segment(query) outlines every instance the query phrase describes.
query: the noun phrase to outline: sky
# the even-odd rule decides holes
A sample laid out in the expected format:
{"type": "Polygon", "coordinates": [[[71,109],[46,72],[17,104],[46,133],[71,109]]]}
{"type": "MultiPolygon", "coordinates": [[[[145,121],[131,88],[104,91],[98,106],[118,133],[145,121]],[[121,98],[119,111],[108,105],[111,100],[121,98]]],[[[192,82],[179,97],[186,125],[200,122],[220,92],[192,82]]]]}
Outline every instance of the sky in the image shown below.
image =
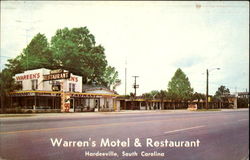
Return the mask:
{"type": "Polygon", "coordinates": [[[245,1],[236,2],[210,1],[206,2],[194,1],[187,2],[181,1],[174,2],[168,1],[130,1],[97,1],[93,2],[89,1],[33,1],[1,1],[1,71],[5,66],[7,59],[14,58],[21,53],[26,46],[37,33],[45,34],[49,41],[56,31],[65,27],[71,28],[82,27],[86,26],[95,37],[97,45],[101,45],[105,48],[105,52],[109,65],[114,66],[118,72],[122,83],[116,89],[119,94],[125,94],[125,68],[127,68],[127,94],[135,91],[132,87],[134,80],[133,76],[138,76],[137,81],[139,87],[137,90],[137,95],[155,90],[166,90],[169,82],[178,68],[181,68],[188,78],[195,92],[206,93],[206,71],[208,68],[209,74],[209,94],[214,95],[217,89],[222,85],[226,86],[232,93],[249,90],[249,2],[245,1]]]}

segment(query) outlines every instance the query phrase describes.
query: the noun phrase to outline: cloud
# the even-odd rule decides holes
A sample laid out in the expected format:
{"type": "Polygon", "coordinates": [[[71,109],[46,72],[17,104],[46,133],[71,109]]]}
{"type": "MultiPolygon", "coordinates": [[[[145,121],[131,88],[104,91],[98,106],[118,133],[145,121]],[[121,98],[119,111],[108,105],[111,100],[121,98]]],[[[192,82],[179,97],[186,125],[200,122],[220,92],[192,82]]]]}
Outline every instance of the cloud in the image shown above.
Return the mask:
{"type": "Polygon", "coordinates": [[[33,2],[29,1],[23,2],[14,2],[2,1],[1,6],[1,51],[2,55],[13,57],[17,56],[36,33],[40,32],[45,34],[49,40],[55,33],[57,29],[87,26],[92,34],[96,37],[97,44],[103,45],[109,64],[117,69],[122,83],[117,89],[120,94],[124,94],[125,87],[124,83],[125,79],[125,59],[127,59],[127,92],[133,92],[132,84],[134,83],[133,75],[139,75],[138,82],[140,86],[138,90],[139,94],[153,90],[166,89],[168,84],[177,68],[181,67],[188,77],[195,91],[205,93],[206,76],[203,73],[208,69],[220,67],[221,71],[214,71],[210,73],[210,94],[213,94],[221,84],[224,84],[241,88],[248,88],[249,72],[249,6],[244,2],[199,2],[200,8],[195,7],[197,2],[105,2],[98,1],[96,2],[33,2]],[[21,20],[23,23],[17,23],[16,19],[21,20]],[[27,32],[25,30],[32,27],[33,29],[27,32]]]}
{"type": "Polygon", "coordinates": [[[192,66],[197,65],[204,62],[204,61],[203,57],[199,56],[191,56],[187,57],[184,57],[180,59],[177,59],[176,62],[175,61],[173,65],[177,67],[175,68],[187,68],[192,66]]]}

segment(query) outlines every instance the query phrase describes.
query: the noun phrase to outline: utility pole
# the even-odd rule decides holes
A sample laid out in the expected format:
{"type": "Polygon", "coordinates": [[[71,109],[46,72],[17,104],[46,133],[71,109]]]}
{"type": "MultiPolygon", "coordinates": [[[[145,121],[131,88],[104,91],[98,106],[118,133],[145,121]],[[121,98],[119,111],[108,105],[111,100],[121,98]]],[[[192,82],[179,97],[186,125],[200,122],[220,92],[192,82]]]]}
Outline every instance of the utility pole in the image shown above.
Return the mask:
{"type": "Polygon", "coordinates": [[[209,73],[207,68],[206,73],[206,109],[208,109],[208,88],[209,90],[208,85],[208,79],[209,73]]]}
{"type": "Polygon", "coordinates": [[[138,76],[132,76],[135,78],[135,82],[133,86],[134,90],[135,88],[134,96],[136,96],[136,89],[139,88],[139,85],[136,84],[136,78],[140,77],[138,76]]]}
{"type": "Polygon", "coordinates": [[[235,87],[235,96],[234,105],[234,109],[237,109],[237,97],[238,99],[237,87],[235,87]]]}
{"type": "MultiPolygon", "coordinates": [[[[26,33],[26,42],[27,46],[26,47],[28,46],[28,33],[31,29],[32,30],[32,28],[30,29],[25,29],[26,33]]],[[[26,70],[28,70],[29,66],[29,61],[28,57],[29,55],[27,53],[26,64],[26,70]]]]}
{"type": "Polygon", "coordinates": [[[125,97],[127,94],[127,58],[125,61],[125,97]]]}
{"type": "MultiPolygon", "coordinates": [[[[208,101],[209,87],[208,88],[209,81],[209,71],[207,68],[206,71],[206,109],[208,109],[208,101]]],[[[210,72],[216,69],[216,70],[220,70],[220,68],[212,68],[214,69],[210,69],[210,71],[210,72]]]]}

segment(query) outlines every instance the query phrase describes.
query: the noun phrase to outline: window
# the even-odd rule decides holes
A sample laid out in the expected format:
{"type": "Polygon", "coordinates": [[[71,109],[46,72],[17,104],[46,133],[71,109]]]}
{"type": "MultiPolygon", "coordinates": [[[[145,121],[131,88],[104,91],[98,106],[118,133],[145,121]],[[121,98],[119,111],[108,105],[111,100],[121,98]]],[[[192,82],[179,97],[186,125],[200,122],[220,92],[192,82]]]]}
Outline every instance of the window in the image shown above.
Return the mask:
{"type": "Polygon", "coordinates": [[[97,98],[95,101],[95,108],[99,108],[99,102],[97,98]]]}
{"type": "Polygon", "coordinates": [[[106,108],[109,108],[109,101],[107,99],[106,104],[106,108]]]}
{"type": "Polygon", "coordinates": [[[35,80],[30,81],[32,82],[32,90],[37,90],[38,88],[38,80],[37,79],[35,80]]]}
{"type": "Polygon", "coordinates": [[[75,92],[75,84],[71,83],[69,83],[69,91],[71,92],[75,92]]]}
{"type": "Polygon", "coordinates": [[[73,90],[72,89],[72,83],[69,83],[69,91],[73,90]]]}
{"type": "Polygon", "coordinates": [[[22,81],[17,81],[16,84],[17,84],[17,88],[18,90],[22,90],[23,88],[22,81]]]}

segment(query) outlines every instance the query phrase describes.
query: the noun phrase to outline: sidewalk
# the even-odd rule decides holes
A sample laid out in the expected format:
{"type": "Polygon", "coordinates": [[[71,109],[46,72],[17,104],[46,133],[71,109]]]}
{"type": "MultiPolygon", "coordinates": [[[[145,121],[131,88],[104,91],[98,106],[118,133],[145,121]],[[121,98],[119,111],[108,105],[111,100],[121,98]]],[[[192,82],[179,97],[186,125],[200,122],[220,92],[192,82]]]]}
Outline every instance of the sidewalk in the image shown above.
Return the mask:
{"type": "Polygon", "coordinates": [[[237,109],[221,109],[221,111],[247,111],[248,110],[249,112],[249,108],[239,108],[237,109]]]}
{"type": "MultiPolygon", "coordinates": [[[[140,114],[159,113],[198,113],[199,111],[193,111],[189,111],[185,109],[179,109],[175,110],[122,110],[118,112],[84,112],[66,113],[40,113],[22,114],[0,114],[0,120],[6,119],[28,119],[37,118],[52,117],[50,118],[57,117],[83,117],[81,116],[88,117],[100,116],[115,115],[134,114],[140,114]]],[[[221,109],[222,112],[235,111],[249,111],[249,108],[243,108],[239,109],[221,109]]],[[[218,112],[220,111],[209,111],[209,109],[208,112],[218,112]]],[[[201,111],[199,112],[207,112],[207,111],[201,111]]]]}
{"type": "Polygon", "coordinates": [[[108,112],[79,112],[61,113],[31,113],[25,114],[27,113],[19,114],[0,114],[0,119],[8,119],[31,118],[54,117],[76,117],[80,116],[89,117],[98,116],[117,115],[132,114],[136,114],[159,113],[170,113],[185,112],[189,112],[191,111],[183,110],[120,110],[122,111],[108,112]]]}

